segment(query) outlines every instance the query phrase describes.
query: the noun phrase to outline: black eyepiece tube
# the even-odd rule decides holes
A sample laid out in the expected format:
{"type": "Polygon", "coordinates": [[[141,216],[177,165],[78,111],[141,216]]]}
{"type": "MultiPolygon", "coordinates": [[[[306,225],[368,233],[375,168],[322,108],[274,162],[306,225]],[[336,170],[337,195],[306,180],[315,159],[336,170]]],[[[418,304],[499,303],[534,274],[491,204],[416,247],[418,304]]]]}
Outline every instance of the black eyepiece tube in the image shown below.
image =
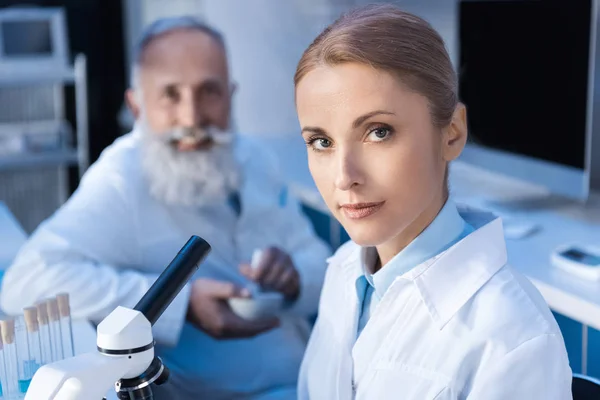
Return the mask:
{"type": "Polygon", "coordinates": [[[179,252],[134,308],[142,313],[153,326],[164,311],[178,294],[211,250],[211,246],[203,239],[197,236],[192,236],[179,252]]]}

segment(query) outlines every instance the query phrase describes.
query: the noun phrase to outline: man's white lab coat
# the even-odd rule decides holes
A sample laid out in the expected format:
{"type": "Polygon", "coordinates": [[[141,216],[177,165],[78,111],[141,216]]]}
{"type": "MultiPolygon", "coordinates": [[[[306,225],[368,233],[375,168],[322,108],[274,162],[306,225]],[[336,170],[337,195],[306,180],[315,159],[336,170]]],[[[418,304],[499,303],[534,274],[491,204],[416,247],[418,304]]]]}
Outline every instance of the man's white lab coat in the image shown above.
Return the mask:
{"type": "Polygon", "coordinates": [[[331,258],[321,299],[318,319],[303,362],[299,383],[299,399],[322,400],[370,399],[437,400],[463,399],[476,400],[558,400],[571,399],[571,372],[562,336],[556,323],[544,300],[531,283],[508,265],[501,221],[479,213],[461,213],[466,222],[478,229],[446,251],[397,278],[384,295],[361,334],[357,340],[358,300],[355,284],[362,271],[359,247],[352,243],[346,244],[331,258]]]}
{"type": "Polygon", "coordinates": [[[197,208],[165,205],[152,198],[142,173],[140,159],[140,137],[134,132],[116,140],[85,175],[78,189],[66,204],[36,230],[4,277],[1,293],[1,306],[6,312],[15,314],[40,299],[62,292],[70,292],[73,317],[99,322],[119,304],[133,307],[192,234],[198,235],[210,243],[212,250],[195,277],[206,277],[246,284],[246,280],[237,272],[240,262],[249,262],[254,249],[277,245],[290,254],[301,276],[301,294],[280,328],[248,340],[215,340],[185,322],[189,293],[189,285],[176,298],[154,327],[155,340],[161,345],[156,349],[172,372],[171,389],[177,389],[161,398],[193,399],[200,398],[233,398],[242,393],[260,394],[278,389],[282,395],[268,398],[294,398],[297,375],[308,336],[306,318],[316,312],[329,250],[313,233],[310,223],[302,214],[298,202],[286,195],[276,167],[260,142],[240,136],[236,146],[236,157],[241,162],[244,180],[240,193],[242,210],[239,218],[228,204],[197,208]]]}

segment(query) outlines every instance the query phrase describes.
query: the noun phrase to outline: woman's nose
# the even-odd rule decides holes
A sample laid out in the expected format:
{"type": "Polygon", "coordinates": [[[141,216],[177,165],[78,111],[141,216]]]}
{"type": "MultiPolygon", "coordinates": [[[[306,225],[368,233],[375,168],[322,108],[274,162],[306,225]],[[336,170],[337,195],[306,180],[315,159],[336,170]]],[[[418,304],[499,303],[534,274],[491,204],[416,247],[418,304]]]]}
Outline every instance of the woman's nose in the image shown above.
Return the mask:
{"type": "Polygon", "coordinates": [[[341,156],[337,164],[335,180],[335,185],[336,189],[344,191],[350,190],[354,186],[362,184],[363,180],[358,160],[356,156],[349,153],[346,153],[341,156]]]}

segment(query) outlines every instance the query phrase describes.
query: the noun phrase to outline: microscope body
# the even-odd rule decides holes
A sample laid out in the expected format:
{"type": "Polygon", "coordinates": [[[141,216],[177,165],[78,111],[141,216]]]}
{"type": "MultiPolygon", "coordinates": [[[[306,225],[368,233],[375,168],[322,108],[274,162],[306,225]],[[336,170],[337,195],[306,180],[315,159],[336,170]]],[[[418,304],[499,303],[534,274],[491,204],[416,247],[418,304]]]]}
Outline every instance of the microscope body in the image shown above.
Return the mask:
{"type": "Polygon", "coordinates": [[[136,378],[141,376],[148,370],[154,359],[154,342],[150,323],[141,312],[124,307],[118,307],[97,326],[97,343],[98,351],[85,354],[43,366],[36,373],[31,383],[25,399],[30,400],[52,399],[57,400],[99,400],[105,397],[108,390],[122,379],[136,378]]]}

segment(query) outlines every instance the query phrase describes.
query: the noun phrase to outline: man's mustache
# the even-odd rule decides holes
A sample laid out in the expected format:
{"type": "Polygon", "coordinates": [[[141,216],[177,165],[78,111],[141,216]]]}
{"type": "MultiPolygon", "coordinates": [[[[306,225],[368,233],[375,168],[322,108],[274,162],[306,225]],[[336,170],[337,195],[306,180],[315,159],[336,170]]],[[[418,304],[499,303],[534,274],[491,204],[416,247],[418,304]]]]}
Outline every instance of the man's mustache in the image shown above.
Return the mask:
{"type": "Polygon", "coordinates": [[[211,126],[204,128],[199,128],[179,127],[160,135],[166,142],[172,144],[180,142],[182,140],[191,140],[196,143],[200,143],[210,141],[216,144],[225,145],[231,144],[234,138],[234,134],[228,131],[225,131],[213,126],[211,126]]]}

